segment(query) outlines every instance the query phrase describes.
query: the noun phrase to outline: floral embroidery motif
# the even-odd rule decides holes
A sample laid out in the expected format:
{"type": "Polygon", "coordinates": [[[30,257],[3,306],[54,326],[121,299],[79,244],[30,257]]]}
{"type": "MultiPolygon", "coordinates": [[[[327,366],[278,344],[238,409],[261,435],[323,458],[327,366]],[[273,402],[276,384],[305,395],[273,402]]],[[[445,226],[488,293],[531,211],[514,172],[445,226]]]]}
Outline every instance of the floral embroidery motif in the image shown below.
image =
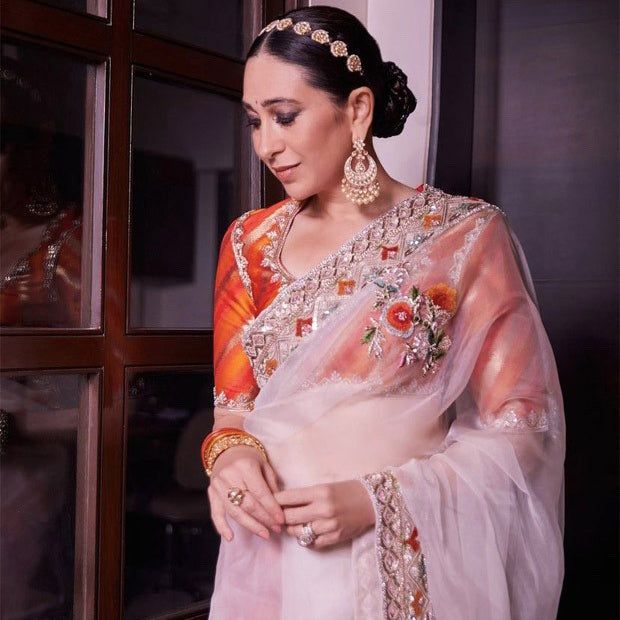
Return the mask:
{"type": "Polygon", "coordinates": [[[308,317],[306,318],[301,318],[297,319],[296,324],[296,336],[301,337],[308,334],[312,332],[312,317],[308,317]]]}
{"type": "Polygon", "coordinates": [[[383,619],[388,620],[435,620],[429,596],[425,560],[418,538],[418,531],[404,501],[397,479],[390,471],[368,474],[361,479],[373,502],[376,518],[375,532],[377,563],[382,585],[382,595],[383,619]]]}
{"type": "MultiPolygon", "coordinates": [[[[408,273],[407,269],[421,268],[426,263],[422,246],[437,233],[444,230],[474,212],[501,208],[486,203],[449,195],[429,185],[425,185],[423,190],[392,207],[382,216],[373,221],[339,249],[325,258],[302,278],[292,279],[277,260],[286,235],[300,203],[292,202],[285,204],[276,217],[276,223],[268,232],[269,242],[263,248],[263,266],[272,273],[266,275],[273,282],[281,282],[280,290],[272,302],[245,326],[242,335],[242,344],[252,366],[258,387],[264,387],[270,376],[266,360],[272,359],[281,364],[305,336],[319,328],[345,299],[379,277],[385,278],[390,272],[401,273],[401,285],[408,273]],[[436,225],[425,228],[424,221],[433,221],[436,225]],[[383,247],[390,251],[382,260],[383,247]]],[[[380,349],[384,329],[375,332],[370,349],[380,349]]],[[[430,346],[430,357],[438,352],[430,346]]],[[[415,349],[409,353],[409,360],[416,354],[415,349]]],[[[425,347],[427,343],[420,343],[419,348],[425,347]]]]}
{"type": "Polygon", "coordinates": [[[390,334],[404,339],[404,351],[400,366],[410,365],[422,361],[422,374],[433,373],[437,370],[438,360],[446,354],[451,344],[450,339],[443,328],[456,310],[456,290],[444,283],[436,284],[422,293],[413,285],[406,296],[395,296],[400,292],[397,285],[382,278],[378,278],[373,281],[379,290],[375,307],[382,309],[380,319],[371,318],[371,325],[366,328],[362,337],[362,344],[369,344],[369,354],[380,358],[383,352],[382,345],[385,339],[382,330],[387,330],[390,334]]]}
{"type": "Polygon", "coordinates": [[[244,411],[251,411],[254,406],[254,401],[248,394],[240,394],[234,398],[229,398],[222,389],[218,395],[215,388],[213,388],[214,400],[214,406],[229,409],[227,410],[244,411]]]}
{"type": "Polygon", "coordinates": [[[381,259],[384,260],[392,259],[396,258],[398,251],[398,246],[390,246],[392,247],[385,246],[381,246],[381,259]]]}
{"type": "Polygon", "coordinates": [[[337,281],[338,291],[339,296],[345,295],[349,295],[353,293],[355,288],[355,280],[349,279],[341,279],[337,281]]]}

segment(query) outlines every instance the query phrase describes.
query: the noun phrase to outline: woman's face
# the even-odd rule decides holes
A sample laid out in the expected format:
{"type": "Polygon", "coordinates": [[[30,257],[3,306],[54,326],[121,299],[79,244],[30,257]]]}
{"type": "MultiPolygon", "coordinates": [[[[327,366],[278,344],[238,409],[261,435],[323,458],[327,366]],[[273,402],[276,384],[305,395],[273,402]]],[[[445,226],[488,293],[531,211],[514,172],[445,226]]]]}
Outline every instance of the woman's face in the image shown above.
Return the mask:
{"type": "Polygon", "coordinates": [[[283,62],[268,53],[262,53],[247,60],[244,76],[243,103],[252,132],[253,147],[260,158],[282,183],[288,195],[299,200],[340,186],[344,162],[352,150],[352,114],[348,113],[347,108],[338,109],[324,91],[311,87],[306,81],[301,67],[283,62]],[[295,166],[287,171],[280,170],[290,166],[295,166]]]}

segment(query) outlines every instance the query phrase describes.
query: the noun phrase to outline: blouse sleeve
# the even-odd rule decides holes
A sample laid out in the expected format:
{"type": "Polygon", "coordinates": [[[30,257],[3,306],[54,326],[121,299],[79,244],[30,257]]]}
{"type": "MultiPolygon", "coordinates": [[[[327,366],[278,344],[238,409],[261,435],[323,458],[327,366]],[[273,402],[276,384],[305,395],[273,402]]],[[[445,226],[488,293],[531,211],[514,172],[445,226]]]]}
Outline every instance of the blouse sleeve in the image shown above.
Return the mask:
{"type": "Polygon", "coordinates": [[[240,412],[252,410],[255,397],[259,391],[249,359],[242,346],[242,329],[250,321],[254,319],[256,313],[254,304],[240,274],[239,266],[233,247],[233,234],[240,222],[236,219],[227,230],[221,244],[215,282],[214,305],[214,405],[220,408],[240,412]]]}

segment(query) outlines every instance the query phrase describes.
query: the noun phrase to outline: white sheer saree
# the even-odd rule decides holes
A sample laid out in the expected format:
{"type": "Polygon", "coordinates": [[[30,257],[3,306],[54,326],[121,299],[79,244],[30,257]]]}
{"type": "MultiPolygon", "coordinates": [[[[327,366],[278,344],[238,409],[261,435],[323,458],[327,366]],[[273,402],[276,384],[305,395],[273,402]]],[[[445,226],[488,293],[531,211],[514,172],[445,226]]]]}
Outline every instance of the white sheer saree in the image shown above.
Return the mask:
{"type": "Polygon", "coordinates": [[[376,527],[349,544],[320,551],[302,547],[286,533],[265,541],[236,526],[232,543],[222,542],[210,617],[214,620],[248,618],[259,620],[348,619],[555,619],[563,576],[563,463],[565,446],[562,398],[553,353],[540,318],[527,264],[518,241],[500,210],[484,202],[427,191],[406,220],[395,211],[380,222],[382,234],[373,227],[300,280],[290,283],[246,331],[246,348],[260,369],[258,343],[268,341],[269,326],[300,319],[304,298],[314,299],[314,330],[289,350],[263,385],[244,427],[263,441],[284,489],[358,477],[365,484],[376,508],[376,527]],[[344,255],[355,253],[355,243],[374,236],[393,260],[369,264],[364,254],[347,262],[347,271],[337,272],[344,255]],[[355,283],[348,294],[332,304],[326,267],[355,283]],[[386,244],[387,229],[394,229],[393,240],[386,244]]]}

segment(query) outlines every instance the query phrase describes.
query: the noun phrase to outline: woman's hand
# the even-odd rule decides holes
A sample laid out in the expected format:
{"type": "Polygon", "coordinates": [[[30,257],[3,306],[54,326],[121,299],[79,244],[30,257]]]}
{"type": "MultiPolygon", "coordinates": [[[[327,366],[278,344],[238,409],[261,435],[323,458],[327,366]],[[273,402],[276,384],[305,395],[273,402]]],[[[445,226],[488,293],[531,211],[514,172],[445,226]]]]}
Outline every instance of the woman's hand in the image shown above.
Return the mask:
{"type": "Polygon", "coordinates": [[[284,522],[284,513],[274,497],[274,493],[278,490],[277,478],[270,464],[266,462],[258,450],[249,446],[236,446],[228,449],[219,456],[214,465],[208,492],[211,509],[211,518],[218,533],[228,541],[232,540],[233,534],[226,517],[228,515],[252,532],[266,539],[270,538],[268,528],[279,533],[284,522]],[[233,505],[227,497],[230,487],[238,487],[246,491],[240,506],[233,505]]]}
{"type": "Polygon", "coordinates": [[[280,491],[275,494],[275,498],[284,509],[288,533],[297,537],[301,536],[303,524],[310,522],[317,537],[312,546],[319,548],[338,544],[352,539],[360,535],[375,523],[374,507],[366,489],[360,481],[356,480],[345,481],[280,491]]]}

